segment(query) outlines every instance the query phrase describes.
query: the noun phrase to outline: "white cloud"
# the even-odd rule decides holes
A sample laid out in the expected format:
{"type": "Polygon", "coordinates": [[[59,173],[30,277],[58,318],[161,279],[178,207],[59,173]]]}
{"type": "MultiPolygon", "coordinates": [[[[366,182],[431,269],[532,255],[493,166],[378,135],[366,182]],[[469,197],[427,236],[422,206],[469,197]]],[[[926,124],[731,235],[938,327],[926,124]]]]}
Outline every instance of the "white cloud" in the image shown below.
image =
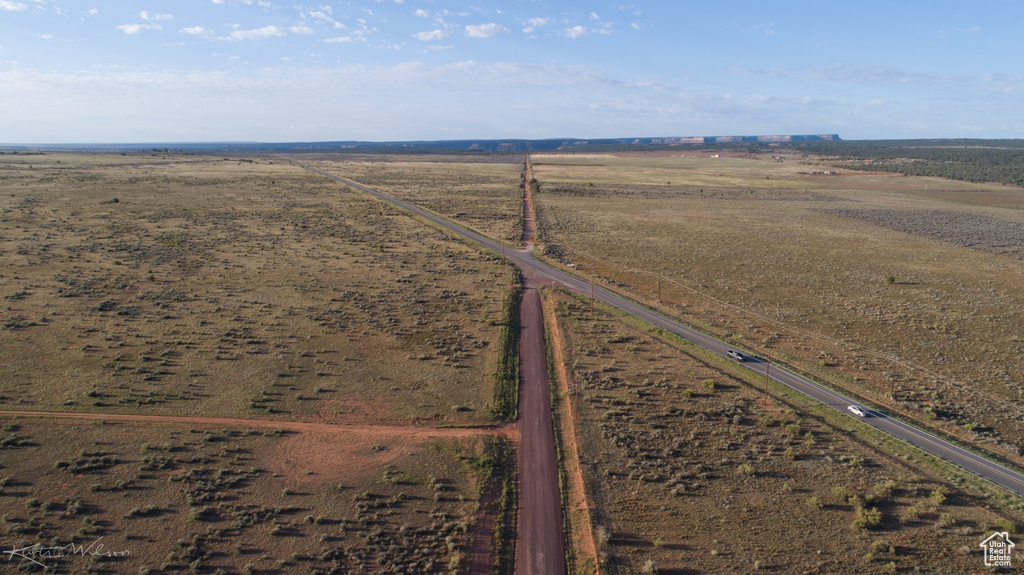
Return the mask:
{"type": "Polygon", "coordinates": [[[333,14],[333,9],[329,6],[322,6],[315,10],[306,12],[306,16],[315,20],[331,24],[336,29],[342,29],[346,27],[344,24],[334,19],[333,14]]]}
{"type": "Polygon", "coordinates": [[[635,30],[639,30],[641,29],[640,24],[636,22],[632,22],[630,25],[631,28],[635,30]]]}
{"type": "MultiPolygon", "coordinates": [[[[233,4],[256,5],[265,8],[270,8],[273,6],[271,2],[263,0],[230,0],[230,3],[233,4]]],[[[220,5],[228,3],[228,0],[211,0],[215,4],[220,4],[220,5]]]]}
{"type": "Polygon", "coordinates": [[[523,33],[528,34],[532,33],[537,28],[542,27],[550,23],[550,19],[545,17],[534,17],[526,21],[526,26],[522,29],[523,33]]]}
{"type": "Polygon", "coordinates": [[[173,20],[173,15],[167,14],[156,14],[150,15],[147,11],[143,11],[138,15],[144,20],[173,20]]]}
{"type": "Polygon", "coordinates": [[[364,36],[354,34],[349,36],[336,37],[325,39],[324,42],[329,43],[360,43],[366,41],[364,36]]]}
{"type": "Polygon", "coordinates": [[[600,18],[598,14],[594,12],[591,12],[590,15],[591,19],[596,20],[600,20],[600,18]]]}
{"type": "Polygon", "coordinates": [[[21,2],[17,2],[6,0],[0,0],[0,10],[5,11],[25,11],[28,7],[27,5],[21,2]]]}
{"type": "Polygon", "coordinates": [[[228,37],[229,40],[259,40],[274,37],[287,36],[287,30],[273,25],[269,25],[260,28],[247,30],[237,30],[230,33],[228,37]]]}
{"type": "Polygon", "coordinates": [[[99,11],[98,9],[92,8],[94,9],[90,9],[87,11],[88,15],[93,16],[94,16],[98,15],[99,11]]]}
{"type": "Polygon", "coordinates": [[[295,34],[306,35],[310,35],[314,33],[314,29],[304,25],[297,25],[289,28],[289,31],[295,34]]]}
{"type": "Polygon", "coordinates": [[[41,39],[45,40],[49,40],[53,38],[54,37],[50,34],[41,33],[36,35],[41,39]]]}
{"type": "Polygon", "coordinates": [[[503,33],[507,33],[509,30],[502,25],[494,23],[486,23],[488,24],[474,25],[469,25],[465,26],[466,33],[471,37],[482,38],[491,38],[503,33]]]}
{"type": "Polygon", "coordinates": [[[204,27],[200,26],[194,26],[181,29],[179,32],[194,35],[209,35],[213,33],[213,31],[204,27]]]}
{"type": "Polygon", "coordinates": [[[450,35],[442,30],[433,30],[431,31],[426,31],[413,34],[413,37],[421,41],[427,42],[434,41],[438,41],[446,38],[450,35]]]}
{"type": "Polygon", "coordinates": [[[160,30],[161,26],[157,24],[126,24],[115,27],[126,34],[133,35],[138,34],[143,31],[150,30],[160,30]]]}
{"type": "Polygon", "coordinates": [[[422,9],[418,9],[413,13],[418,17],[427,18],[429,17],[429,13],[426,11],[422,9]]]}
{"type": "Polygon", "coordinates": [[[567,29],[563,31],[562,35],[574,39],[584,35],[589,31],[586,28],[580,25],[578,25],[567,29]]]}

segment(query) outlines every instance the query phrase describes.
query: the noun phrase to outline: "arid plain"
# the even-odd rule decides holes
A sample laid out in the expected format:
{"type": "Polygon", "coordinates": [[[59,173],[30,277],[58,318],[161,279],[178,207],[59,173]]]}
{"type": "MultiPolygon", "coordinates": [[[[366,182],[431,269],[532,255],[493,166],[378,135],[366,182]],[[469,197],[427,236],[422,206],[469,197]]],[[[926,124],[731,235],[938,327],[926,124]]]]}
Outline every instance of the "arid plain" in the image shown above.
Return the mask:
{"type": "MultiPolygon", "coordinates": [[[[57,572],[313,572],[488,572],[475,560],[488,446],[516,433],[490,415],[500,314],[511,272],[499,257],[278,156],[92,155],[0,156],[0,295],[3,305],[1,391],[5,410],[102,414],[91,420],[3,416],[0,507],[5,545],[103,543],[129,556],[49,559],[57,572]]],[[[677,154],[534,155],[535,206],[546,258],[733,341],[739,348],[775,358],[1017,461],[1024,436],[1019,366],[1024,250],[1011,232],[1024,224],[1018,188],[866,173],[826,176],[800,173],[831,169],[799,155],[713,156],[677,154]]],[[[795,572],[966,571],[981,568],[978,542],[994,528],[1014,528],[1021,502],[775,388],[769,405],[749,373],[574,295],[548,290],[544,302],[557,324],[565,393],[557,385],[572,570],[581,573],[795,572]]],[[[357,156],[303,156],[302,161],[423,206],[499,240],[514,243],[521,233],[521,156],[357,156]]]]}
{"type": "MultiPolygon", "coordinates": [[[[472,532],[485,469],[478,464],[488,442],[507,436],[490,414],[499,315],[510,272],[497,256],[469,246],[390,207],[277,158],[219,158],[147,154],[128,156],[46,154],[2,157],[0,284],[4,303],[0,387],[5,410],[130,415],[134,420],[5,417],[0,466],[5,547],[101,543],[126,555],[108,558],[92,555],[44,559],[55,572],[172,572],[376,572],[431,573],[468,568],[473,561],[472,532]]],[[[512,164],[508,198],[517,198],[518,168],[512,164]]],[[[10,565],[31,570],[32,562],[12,556],[10,565]]]]}
{"type": "Polygon", "coordinates": [[[536,179],[541,182],[540,221],[548,254],[666,309],[759,354],[769,354],[871,399],[943,428],[1019,461],[1024,435],[1024,401],[1021,396],[1024,308],[1024,211],[1023,190],[1006,186],[863,172],[809,175],[830,169],[800,155],[696,157],[692,154],[534,158],[536,179]]]}

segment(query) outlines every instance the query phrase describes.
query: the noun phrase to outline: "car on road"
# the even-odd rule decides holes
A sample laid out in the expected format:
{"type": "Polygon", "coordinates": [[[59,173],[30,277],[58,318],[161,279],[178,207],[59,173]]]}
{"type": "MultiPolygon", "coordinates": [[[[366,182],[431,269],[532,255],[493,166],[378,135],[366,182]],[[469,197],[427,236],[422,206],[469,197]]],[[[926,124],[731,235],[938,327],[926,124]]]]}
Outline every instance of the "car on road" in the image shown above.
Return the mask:
{"type": "Polygon", "coordinates": [[[867,414],[865,409],[863,407],[856,405],[850,405],[847,409],[850,413],[858,417],[866,417],[867,414]]]}
{"type": "Polygon", "coordinates": [[[727,353],[728,357],[737,361],[743,362],[746,361],[746,357],[742,354],[737,351],[733,350],[729,350],[727,353]]]}

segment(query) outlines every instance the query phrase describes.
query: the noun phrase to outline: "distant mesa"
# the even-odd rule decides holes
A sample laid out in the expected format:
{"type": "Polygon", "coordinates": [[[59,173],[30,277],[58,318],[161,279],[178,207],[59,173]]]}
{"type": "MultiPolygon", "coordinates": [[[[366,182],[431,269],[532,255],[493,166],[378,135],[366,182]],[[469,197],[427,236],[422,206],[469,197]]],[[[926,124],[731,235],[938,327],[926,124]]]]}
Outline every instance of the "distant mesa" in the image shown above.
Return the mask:
{"type": "Polygon", "coordinates": [[[664,138],[651,140],[651,144],[712,144],[735,143],[779,143],[825,141],[842,141],[838,134],[821,134],[817,135],[773,135],[751,136],[720,136],[673,138],[664,138]]]}
{"type": "MultiPolygon", "coordinates": [[[[747,136],[705,136],[646,138],[624,138],[577,140],[517,140],[511,141],[489,140],[473,141],[466,149],[472,151],[523,152],[561,150],[569,150],[587,148],[704,145],[735,144],[751,143],[756,144],[769,144],[834,141],[843,141],[838,134],[819,134],[817,135],[769,135],[747,136]]],[[[434,142],[447,148],[456,142],[434,142]]]]}
{"type": "MultiPolygon", "coordinates": [[[[562,150],[564,151],[585,148],[610,148],[658,146],[709,145],[736,144],[769,144],[843,141],[838,134],[819,134],[815,135],[768,135],[746,136],[704,136],[645,138],[620,138],[577,140],[490,140],[427,142],[417,142],[416,145],[421,146],[482,152],[532,152],[562,150]]],[[[403,145],[398,142],[386,145],[403,145]]]]}
{"type": "Polygon", "coordinates": [[[534,152],[584,149],[593,151],[693,145],[770,144],[841,141],[837,134],[818,135],[705,136],[644,138],[570,139],[515,139],[369,142],[362,141],[280,142],[210,142],[174,143],[172,149],[165,144],[143,143],[108,144],[90,144],[0,145],[0,153],[25,153],[32,150],[65,151],[79,151],[84,150],[113,152],[180,153],[240,153],[281,152],[285,153],[337,151],[403,153],[415,153],[429,151],[457,153],[474,152],[534,152]]]}

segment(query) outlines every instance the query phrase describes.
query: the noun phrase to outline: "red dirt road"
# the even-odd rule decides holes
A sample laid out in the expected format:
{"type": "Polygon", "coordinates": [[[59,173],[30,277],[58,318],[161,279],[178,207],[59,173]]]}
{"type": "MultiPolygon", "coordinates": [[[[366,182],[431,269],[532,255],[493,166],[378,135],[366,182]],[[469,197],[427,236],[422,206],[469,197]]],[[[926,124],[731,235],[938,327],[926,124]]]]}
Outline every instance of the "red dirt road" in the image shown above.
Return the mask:
{"type": "Polygon", "coordinates": [[[533,177],[532,166],[528,157],[526,158],[524,171],[525,177],[523,196],[523,230],[522,241],[527,245],[527,249],[532,249],[534,242],[535,226],[532,197],[530,189],[530,181],[533,177]]]}
{"type": "MultiPolygon", "coordinates": [[[[558,474],[558,466],[554,440],[542,303],[537,289],[539,282],[524,273],[524,288],[520,312],[520,389],[518,426],[520,433],[519,468],[519,507],[515,567],[517,575],[564,575],[566,571],[562,515],[558,474]]],[[[524,190],[524,241],[529,252],[533,249],[534,222],[529,180],[533,176],[527,157],[524,190]]]]}
{"type": "Polygon", "coordinates": [[[520,418],[518,423],[520,434],[519,475],[520,496],[518,536],[516,548],[516,573],[522,575],[563,575],[566,571],[563,538],[563,528],[557,462],[554,441],[541,300],[536,288],[527,277],[521,305],[520,364],[520,418]]]}
{"type": "Polygon", "coordinates": [[[516,430],[510,426],[499,427],[455,428],[435,428],[407,426],[350,425],[307,422],[264,420],[218,417],[202,417],[90,413],[0,410],[0,417],[14,417],[68,419],[146,424],[163,423],[168,424],[212,426],[228,426],[279,429],[289,431],[331,433],[347,433],[449,438],[456,437],[474,437],[484,435],[499,435],[516,440],[516,430]]]}

